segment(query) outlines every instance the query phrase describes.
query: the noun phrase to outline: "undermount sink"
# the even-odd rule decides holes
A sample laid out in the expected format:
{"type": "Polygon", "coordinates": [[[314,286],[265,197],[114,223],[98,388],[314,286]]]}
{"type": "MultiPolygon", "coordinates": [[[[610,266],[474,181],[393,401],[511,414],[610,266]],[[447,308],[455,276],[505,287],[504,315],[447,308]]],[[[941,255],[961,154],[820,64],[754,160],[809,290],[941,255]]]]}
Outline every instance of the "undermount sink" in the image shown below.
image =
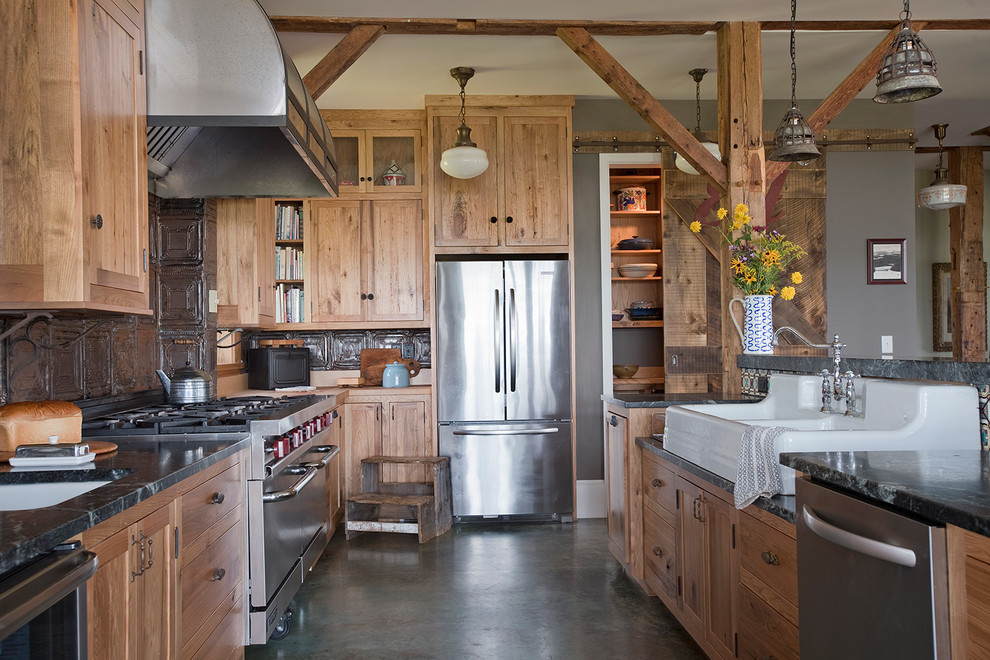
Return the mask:
{"type": "MultiPolygon", "coordinates": [[[[821,413],[821,377],[784,374],[770,375],[769,392],[763,401],[750,404],[707,404],[672,406],[667,411],[663,443],[666,450],[733,482],[737,480],[740,442],[747,425],[755,425],[795,429],[780,434],[775,444],[775,453],[798,452],[949,449],[974,449],[980,447],[980,436],[977,392],[973,386],[863,378],[854,379],[859,417],[821,413]]],[[[794,494],[794,470],[779,465],[783,494],[794,494]]],[[[840,404],[835,407],[841,412],[845,408],[840,404]]]]}
{"type": "Polygon", "coordinates": [[[0,511],[23,511],[57,505],[110,483],[132,472],[130,469],[97,469],[99,470],[61,471],[13,472],[0,475],[0,511]]]}

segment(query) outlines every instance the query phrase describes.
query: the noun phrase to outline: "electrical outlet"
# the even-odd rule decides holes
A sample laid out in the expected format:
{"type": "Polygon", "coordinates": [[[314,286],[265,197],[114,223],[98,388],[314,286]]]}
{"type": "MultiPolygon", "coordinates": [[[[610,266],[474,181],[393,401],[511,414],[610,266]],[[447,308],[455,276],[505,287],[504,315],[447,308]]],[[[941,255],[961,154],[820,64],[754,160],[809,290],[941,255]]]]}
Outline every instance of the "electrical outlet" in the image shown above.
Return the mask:
{"type": "Polygon", "coordinates": [[[212,290],[212,289],[208,291],[208,312],[212,313],[216,313],[218,308],[218,294],[217,290],[212,290]]]}
{"type": "Polygon", "coordinates": [[[881,337],[881,353],[893,353],[892,344],[892,335],[885,335],[881,337]]]}
{"type": "Polygon", "coordinates": [[[401,347],[401,355],[403,359],[412,359],[414,355],[414,346],[411,344],[403,344],[401,347]]]}

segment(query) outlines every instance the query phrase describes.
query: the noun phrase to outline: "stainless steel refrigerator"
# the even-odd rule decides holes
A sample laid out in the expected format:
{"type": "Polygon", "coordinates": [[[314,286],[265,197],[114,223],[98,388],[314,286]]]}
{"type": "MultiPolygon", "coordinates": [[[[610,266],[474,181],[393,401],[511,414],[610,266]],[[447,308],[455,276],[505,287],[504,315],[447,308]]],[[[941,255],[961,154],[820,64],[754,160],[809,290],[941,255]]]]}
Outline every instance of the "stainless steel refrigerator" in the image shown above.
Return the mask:
{"type": "Polygon", "coordinates": [[[570,319],[568,262],[552,260],[438,261],[437,265],[437,341],[432,362],[437,371],[439,454],[451,457],[453,515],[462,521],[479,518],[540,518],[570,521],[573,517],[570,363],[570,319]]]}

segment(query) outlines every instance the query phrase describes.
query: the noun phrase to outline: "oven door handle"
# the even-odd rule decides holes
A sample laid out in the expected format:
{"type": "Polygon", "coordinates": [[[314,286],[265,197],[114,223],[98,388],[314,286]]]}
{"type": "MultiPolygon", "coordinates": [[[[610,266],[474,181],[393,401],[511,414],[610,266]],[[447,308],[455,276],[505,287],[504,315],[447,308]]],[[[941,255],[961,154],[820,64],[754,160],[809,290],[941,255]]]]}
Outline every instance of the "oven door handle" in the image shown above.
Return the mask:
{"type": "Polygon", "coordinates": [[[305,470],[303,476],[294,484],[290,488],[283,490],[264,493],[262,497],[262,502],[267,503],[283,501],[295,497],[315,476],[318,472],[318,468],[307,466],[303,464],[297,467],[287,468],[286,472],[295,473],[299,470],[305,470]]]}
{"type": "Polygon", "coordinates": [[[4,638],[81,586],[96,572],[98,565],[97,554],[83,549],[78,549],[34,573],[0,595],[0,639],[4,638]]]}
{"type": "Polygon", "coordinates": [[[338,455],[340,448],[336,445],[326,445],[320,446],[312,447],[312,451],[327,454],[317,461],[301,463],[300,465],[307,468],[314,467],[318,469],[324,469],[332,458],[338,455]]]}

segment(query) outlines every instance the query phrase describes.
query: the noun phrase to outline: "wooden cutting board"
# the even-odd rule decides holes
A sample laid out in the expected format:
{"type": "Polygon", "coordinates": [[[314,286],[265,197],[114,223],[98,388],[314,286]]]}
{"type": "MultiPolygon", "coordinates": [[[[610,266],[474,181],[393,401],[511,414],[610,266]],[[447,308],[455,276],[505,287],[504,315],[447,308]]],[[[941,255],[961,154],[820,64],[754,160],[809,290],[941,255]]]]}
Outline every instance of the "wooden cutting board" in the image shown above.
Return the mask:
{"type": "Polygon", "coordinates": [[[361,354],[361,362],[360,373],[361,377],[365,379],[365,386],[382,386],[384,368],[393,362],[404,362],[401,356],[401,349],[395,348],[387,348],[385,349],[362,349],[361,354]]]}

